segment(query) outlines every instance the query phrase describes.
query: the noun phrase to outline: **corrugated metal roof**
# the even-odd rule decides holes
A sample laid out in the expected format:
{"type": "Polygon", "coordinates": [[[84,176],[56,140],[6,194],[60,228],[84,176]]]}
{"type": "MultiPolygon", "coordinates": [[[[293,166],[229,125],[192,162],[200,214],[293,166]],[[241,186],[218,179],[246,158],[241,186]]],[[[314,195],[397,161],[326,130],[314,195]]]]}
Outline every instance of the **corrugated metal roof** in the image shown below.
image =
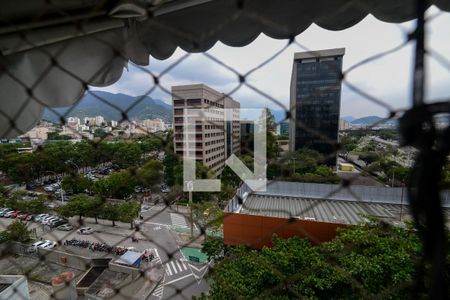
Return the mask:
{"type": "Polygon", "coordinates": [[[374,203],[355,201],[332,200],[297,197],[251,194],[246,199],[239,211],[242,214],[258,215],[285,218],[295,217],[300,219],[320,221],[332,223],[353,224],[357,224],[364,221],[364,216],[373,216],[387,220],[398,220],[400,209],[405,216],[409,210],[405,205],[402,210],[400,205],[392,204],[374,203]]]}

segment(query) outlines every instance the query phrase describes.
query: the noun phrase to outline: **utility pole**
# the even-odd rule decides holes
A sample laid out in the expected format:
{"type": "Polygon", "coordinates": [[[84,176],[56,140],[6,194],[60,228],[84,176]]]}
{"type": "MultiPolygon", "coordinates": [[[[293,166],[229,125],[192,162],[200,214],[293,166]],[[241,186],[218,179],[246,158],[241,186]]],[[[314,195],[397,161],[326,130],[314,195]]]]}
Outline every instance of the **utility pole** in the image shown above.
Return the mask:
{"type": "Polygon", "coordinates": [[[403,204],[404,186],[404,182],[402,182],[401,198],[400,214],[400,221],[402,221],[403,204]]]}
{"type": "Polygon", "coordinates": [[[189,198],[190,214],[191,231],[191,238],[195,237],[194,236],[193,229],[193,218],[192,203],[193,203],[192,198],[192,192],[193,191],[189,190],[189,198]]]}

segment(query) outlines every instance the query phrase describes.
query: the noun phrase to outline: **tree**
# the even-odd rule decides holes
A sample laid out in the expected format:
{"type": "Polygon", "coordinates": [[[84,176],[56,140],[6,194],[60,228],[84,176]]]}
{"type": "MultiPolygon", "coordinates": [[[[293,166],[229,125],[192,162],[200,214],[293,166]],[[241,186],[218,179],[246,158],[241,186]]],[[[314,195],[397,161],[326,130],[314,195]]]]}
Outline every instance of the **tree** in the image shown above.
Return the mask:
{"type": "Polygon", "coordinates": [[[359,155],[359,158],[365,162],[368,165],[380,159],[380,157],[378,153],[376,152],[370,151],[372,152],[364,152],[359,155]]]}
{"type": "Polygon", "coordinates": [[[167,151],[165,157],[163,161],[164,167],[164,181],[170,186],[174,186],[176,183],[181,184],[178,182],[176,182],[175,171],[176,166],[179,165],[179,161],[177,156],[176,155],[176,154],[171,151],[167,151]]]}
{"type": "Polygon", "coordinates": [[[46,196],[40,195],[38,198],[27,201],[23,201],[25,204],[23,210],[24,211],[34,214],[39,214],[44,213],[48,211],[48,207],[44,204],[47,200],[46,196]]]}
{"type": "Polygon", "coordinates": [[[65,217],[72,217],[78,215],[79,217],[79,221],[81,224],[82,217],[87,216],[93,216],[93,212],[96,212],[103,203],[98,197],[91,197],[84,194],[79,194],[72,197],[67,204],[57,209],[59,214],[65,217]]]}
{"type": "Polygon", "coordinates": [[[122,199],[128,196],[134,192],[134,190],[138,183],[136,176],[132,174],[127,170],[115,173],[114,173],[107,178],[103,178],[98,181],[94,184],[94,189],[96,193],[103,197],[111,197],[115,198],[122,199]]]}
{"type": "MultiPolygon", "coordinates": [[[[411,288],[415,274],[415,264],[420,256],[421,244],[414,230],[398,228],[374,221],[368,223],[344,228],[340,230],[340,235],[330,242],[315,246],[311,245],[307,240],[296,237],[285,240],[273,237],[273,247],[259,250],[248,250],[242,247],[227,250],[226,256],[218,260],[212,273],[212,281],[209,299],[296,299],[300,298],[317,299],[360,299],[364,298],[411,299],[411,288]]],[[[214,254],[215,242],[210,241],[204,251],[214,254]]]]}
{"type": "Polygon", "coordinates": [[[113,148],[112,163],[119,165],[122,168],[126,168],[136,166],[141,162],[142,155],[143,153],[139,145],[135,143],[117,142],[119,143],[111,144],[114,146],[110,146],[113,148]]]}
{"type": "Polygon", "coordinates": [[[71,138],[70,136],[66,135],[61,135],[57,132],[49,132],[48,135],[48,140],[70,140],[71,138]]]}
{"type": "Polygon", "coordinates": [[[224,242],[222,238],[214,237],[213,237],[207,235],[202,245],[202,252],[206,254],[207,255],[209,260],[221,256],[225,248],[224,242]]]}
{"type": "Polygon", "coordinates": [[[93,181],[88,178],[87,177],[76,174],[70,174],[72,175],[65,176],[62,181],[62,186],[63,190],[70,191],[71,191],[76,194],[81,193],[85,193],[86,190],[91,190],[93,185],[93,181]]]}
{"type": "Polygon", "coordinates": [[[31,231],[27,229],[27,227],[25,223],[21,221],[16,219],[16,220],[7,226],[6,231],[7,238],[14,241],[23,242],[28,242],[31,238],[31,231]]]}
{"type": "Polygon", "coordinates": [[[101,213],[102,218],[112,221],[112,225],[113,227],[115,226],[115,222],[119,220],[120,216],[119,204],[107,203],[103,206],[101,213]]]}
{"type": "Polygon", "coordinates": [[[147,162],[142,166],[142,167],[137,170],[137,175],[138,179],[142,185],[147,187],[151,187],[157,184],[161,183],[162,178],[163,174],[162,175],[163,166],[160,161],[155,160],[151,160],[147,162]]]}
{"type": "Polygon", "coordinates": [[[141,209],[141,204],[137,201],[130,201],[122,203],[117,207],[119,214],[119,215],[118,219],[122,222],[126,223],[130,223],[130,228],[133,229],[134,224],[134,220],[138,217],[141,209]]]}
{"type": "Polygon", "coordinates": [[[94,133],[94,137],[103,138],[104,138],[109,134],[102,129],[103,128],[98,128],[96,129],[95,129],[94,133]]]}
{"type": "Polygon", "coordinates": [[[198,202],[193,204],[192,209],[195,220],[204,228],[210,228],[214,230],[218,229],[222,226],[223,222],[223,211],[220,206],[216,203],[208,201],[204,201],[202,202],[198,202]]]}

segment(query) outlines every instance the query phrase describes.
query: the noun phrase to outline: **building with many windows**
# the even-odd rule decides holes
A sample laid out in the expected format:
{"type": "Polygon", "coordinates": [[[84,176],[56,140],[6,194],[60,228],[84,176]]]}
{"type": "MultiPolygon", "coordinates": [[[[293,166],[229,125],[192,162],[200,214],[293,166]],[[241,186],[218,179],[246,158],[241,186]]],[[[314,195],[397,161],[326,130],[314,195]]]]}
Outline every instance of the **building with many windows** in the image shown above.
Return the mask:
{"type": "Polygon", "coordinates": [[[338,136],[341,92],[341,84],[342,60],[346,50],[343,48],[295,53],[291,81],[290,100],[290,104],[292,115],[290,119],[289,134],[289,148],[291,152],[305,147],[315,150],[324,155],[326,159],[325,163],[330,166],[336,166],[336,147],[338,136]]]}
{"type": "Polygon", "coordinates": [[[240,107],[239,103],[231,98],[203,84],[172,86],[173,112],[174,142],[175,151],[178,155],[183,156],[192,157],[210,168],[214,174],[218,175],[223,169],[225,165],[225,161],[232,153],[236,154],[240,152],[240,115],[239,111],[240,107]],[[189,118],[195,118],[195,128],[193,131],[185,127],[184,113],[189,118]],[[189,112],[190,109],[196,109],[201,112],[202,116],[194,116],[193,111],[189,112]],[[184,139],[184,134],[186,134],[186,142],[184,139]]]}

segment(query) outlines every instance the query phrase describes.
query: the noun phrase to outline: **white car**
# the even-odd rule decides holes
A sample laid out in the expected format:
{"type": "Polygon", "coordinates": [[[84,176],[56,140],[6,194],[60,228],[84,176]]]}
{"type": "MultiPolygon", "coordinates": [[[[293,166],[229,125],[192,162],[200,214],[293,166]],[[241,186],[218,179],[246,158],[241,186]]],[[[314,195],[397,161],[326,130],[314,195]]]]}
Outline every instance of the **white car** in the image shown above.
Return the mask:
{"type": "Polygon", "coordinates": [[[51,249],[56,248],[57,244],[56,242],[49,240],[44,240],[44,243],[37,246],[37,247],[47,249],[51,249]]]}
{"type": "Polygon", "coordinates": [[[54,190],[55,189],[51,186],[48,186],[44,187],[44,190],[47,192],[53,192],[54,190]]]}
{"type": "Polygon", "coordinates": [[[95,231],[90,227],[84,227],[79,229],[78,228],[77,233],[84,235],[92,234],[95,231]]]}
{"type": "Polygon", "coordinates": [[[40,214],[36,216],[35,219],[36,222],[41,222],[43,218],[49,216],[48,214],[40,214]]]}
{"type": "Polygon", "coordinates": [[[41,224],[48,225],[52,222],[59,219],[59,217],[53,216],[50,217],[43,220],[45,221],[41,222],[43,223],[41,224]]]}
{"type": "Polygon", "coordinates": [[[15,211],[13,210],[6,212],[3,216],[7,218],[10,218],[11,216],[15,211]]]}
{"type": "Polygon", "coordinates": [[[47,221],[52,218],[54,218],[56,217],[52,215],[48,215],[40,219],[40,221],[42,224],[46,224],[47,221]]]}
{"type": "Polygon", "coordinates": [[[0,210],[0,215],[1,217],[5,217],[6,214],[14,210],[7,208],[5,208],[0,210]]]}
{"type": "Polygon", "coordinates": [[[29,251],[31,252],[35,252],[39,246],[40,246],[46,243],[46,241],[39,241],[34,243],[30,246],[29,251]]]}
{"type": "Polygon", "coordinates": [[[73,226],[69,224],[64,224],[57,227],[58,230],[66,231],[70,231],[73,230],[73,226]]]}

